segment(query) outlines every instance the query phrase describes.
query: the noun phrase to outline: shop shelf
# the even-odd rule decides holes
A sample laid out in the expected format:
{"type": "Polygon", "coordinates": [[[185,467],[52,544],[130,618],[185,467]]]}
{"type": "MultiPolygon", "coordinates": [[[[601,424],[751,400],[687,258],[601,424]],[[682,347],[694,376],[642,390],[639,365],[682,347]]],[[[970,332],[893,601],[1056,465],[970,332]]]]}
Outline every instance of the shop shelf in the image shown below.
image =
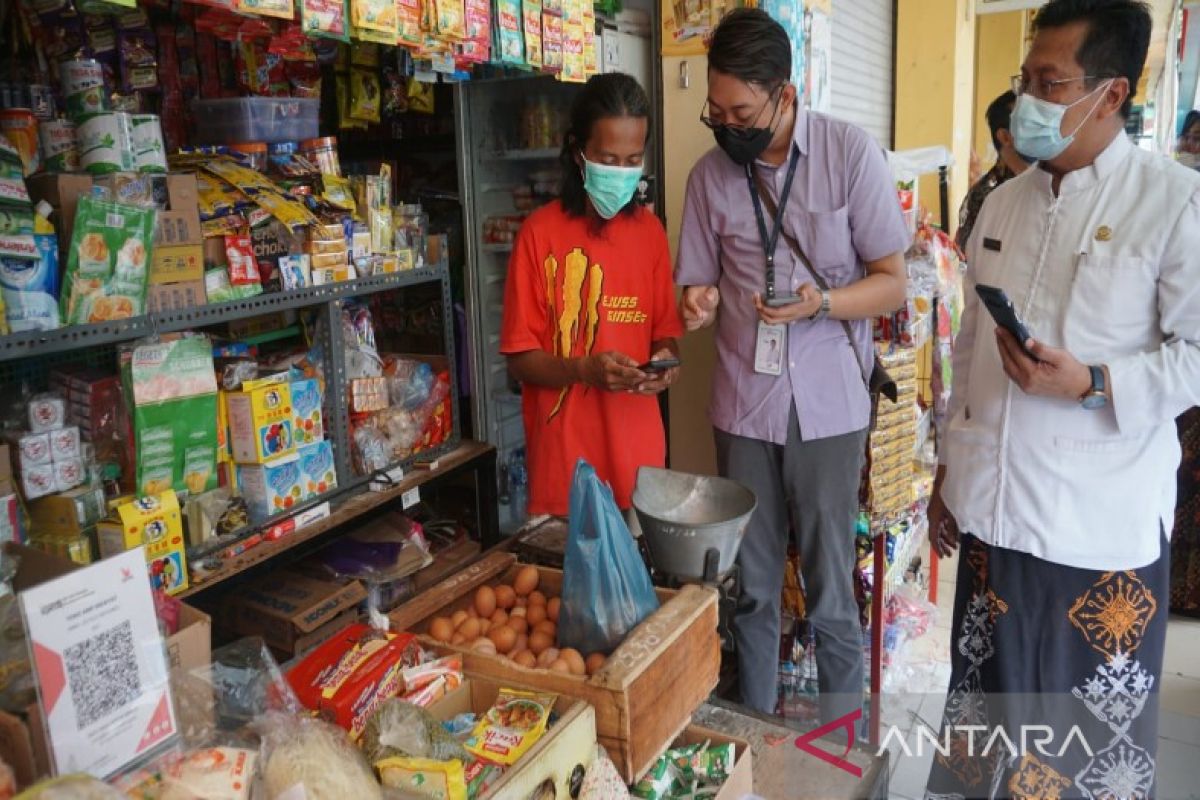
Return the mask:
{"type": "Polygon", "coordinates": [[[252,142],[276,143],[316,138],[319,134],[320,99],[256,97],[195,100],[193,107],[196,129],[195,141],[209,145],[224,145],[252,142]]]}
{"type": "Polygon", "coordinates": [[[89,347],[130,341],[155,333],[175,332],[234,321],[276,312],[309,307],[345,298],[391,290],[443,279],[448,269],[445,264],[421,269],[281,292],[264,294],[248,299],[185,309],[159,312],[119,321],[62,327],[52,331],[23,333],[0,336],[0,362],[43,356],[89,347]]]}
{"type": "Polygon", "coordinates": [[[496,160],[507,161],[553,161],[559,158],[561,151],[559,148],[512,150],[501,152],[497,152],[494,156],[496,160]]]}

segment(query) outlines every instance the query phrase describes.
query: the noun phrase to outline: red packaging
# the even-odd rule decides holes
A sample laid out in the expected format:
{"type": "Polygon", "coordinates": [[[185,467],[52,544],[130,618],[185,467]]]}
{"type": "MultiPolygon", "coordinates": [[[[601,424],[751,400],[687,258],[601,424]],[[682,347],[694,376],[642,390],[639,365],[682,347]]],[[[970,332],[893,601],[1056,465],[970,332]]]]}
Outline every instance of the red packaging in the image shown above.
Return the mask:
{"type": "Polygon", "coordinates": [[[243,234],[225,236],[225,249],[231,285],[251,285],[261,283],[261,277],[254,253],[251,236],[243,234]]]}
{"type": "Polygon", "coordinates": [[[420,649],[413,634],[399,634],[376,652],[354,672],[352,676],[331,697],[322,699],[320,706],[321,713],[349,732],[352,738],[357,739],[373,713],[387,700],[404,692],[404,670],[417,664],[421,656],[420,649]]]}
{"type": "Polygon", "coordinates": [[[384,642],[385,635],[365,624],[357,623],[343,629],[313,651],[289,672],[287,678],[301,703],[307,708],[315,710],[319,707],[323,692],[329,683],[339,675],[352,670],[362,663],[363,653],[361,646],[369,642],[384,642]]]}

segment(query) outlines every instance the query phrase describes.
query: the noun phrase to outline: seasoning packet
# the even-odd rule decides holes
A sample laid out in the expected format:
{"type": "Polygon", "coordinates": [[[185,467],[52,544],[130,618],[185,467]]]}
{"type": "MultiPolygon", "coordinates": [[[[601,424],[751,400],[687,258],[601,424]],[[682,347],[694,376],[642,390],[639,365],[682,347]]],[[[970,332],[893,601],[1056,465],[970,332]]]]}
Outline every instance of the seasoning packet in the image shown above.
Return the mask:
{"type": "Polygon", "coordinates": [[[353,69],[350,74],[349,116],[355,119],[370,123],[380,123],[380,114],[381,88],[378,74],[375,70],[361,69],[353,69]]]}
{"type": "Polygon", "coordinates": [[[345,42],[349,42],[346,8],[346,0],[301,0],[301,23],[303,32],[307,35],[329,38],[345,42]]]}
{"type": "Polygon", "coordinates": [[[513,765],[544,735],[548,725],[550,714],[557,699],[556,695],[503,688],[492,707],[479,723],[471,736],[465,743],[466,749],[477,756],[505,766],[513,765]]]}

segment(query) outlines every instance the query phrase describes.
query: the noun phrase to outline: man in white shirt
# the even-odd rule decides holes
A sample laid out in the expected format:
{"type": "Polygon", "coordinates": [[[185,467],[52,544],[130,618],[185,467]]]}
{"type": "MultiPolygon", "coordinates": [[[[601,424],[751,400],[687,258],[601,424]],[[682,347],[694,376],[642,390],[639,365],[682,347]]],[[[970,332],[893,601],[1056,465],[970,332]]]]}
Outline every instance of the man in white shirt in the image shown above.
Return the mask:
{"type": "Polygon", "coordinates": [[[1200,401],[1200,174],[1132,146],[1123,130],[1146,55],[1152,24],[1146,5],[1132,0],[1052,0],[1037,14],[1034,43],[1013,86],[1018,96],[1011,127],[1017,150],[1041,163],[1000,187],[986,200],[967,247],[970,269],[961,334],[956,344],[951,416],[930,514],[931,531],[943,556],[961,544],[952,651],[952,675],[945,721],[954,743],[949,755],[936,756],[927,796],[1150,797],[1154,791],[1158,688],[1168,611],[1168,558],[1179,457],[1173,419],[1200,401]],[[1047,750],[981,753],[986,734],[972,746],[961,725],[1001,725],[1018,737],[1022,725],[1051,725],[1058,738],[1047,750]],[[1025,343],[997,324],[975,294],[979,284],[1003,289],[1031,337],[1025,343]],[[1089,746],[1058,748],[1077,723],[1089,746]]]}

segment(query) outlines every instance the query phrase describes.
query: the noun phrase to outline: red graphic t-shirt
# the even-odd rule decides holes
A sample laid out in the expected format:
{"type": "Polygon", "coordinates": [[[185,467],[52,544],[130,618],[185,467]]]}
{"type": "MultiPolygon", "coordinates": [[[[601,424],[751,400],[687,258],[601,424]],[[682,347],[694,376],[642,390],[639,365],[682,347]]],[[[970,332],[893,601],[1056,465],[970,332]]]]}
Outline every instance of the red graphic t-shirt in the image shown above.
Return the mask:
{"type": "MultiPolygon", "coordinates": [[[[652,342],[681,336],[683,330],[676,303],[668,245],[662,223],[648,210],[619,215],[598,230],[587,219],[569,216],[557,201],[533,213],[520,230],[509,265],[500,349],[507,356],[538,349],[564,358],[619,351],[641,364],[650,359],[652,342]]],[[[529,514],[567,515],[570,486],[577,458],[584,457],[612,487],[618,505],[628,509],[638,467],[665,465],[665,437],[656,396],[611,392],[580,384],[563,389],[526,385],[522,389],[529,485],[529,514]]]]}

